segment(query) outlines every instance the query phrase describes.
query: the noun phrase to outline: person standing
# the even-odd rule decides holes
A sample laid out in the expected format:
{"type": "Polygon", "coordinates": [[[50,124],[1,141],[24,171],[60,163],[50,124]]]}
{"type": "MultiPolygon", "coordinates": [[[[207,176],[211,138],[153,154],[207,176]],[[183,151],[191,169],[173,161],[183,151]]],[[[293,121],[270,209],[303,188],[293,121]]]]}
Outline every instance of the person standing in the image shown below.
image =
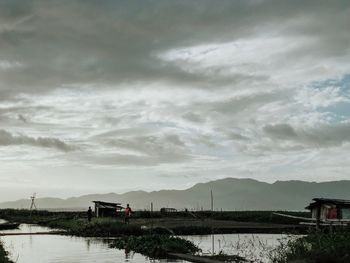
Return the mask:
{"type": "Polygon", "coordinates": [[[125,207],[124,216],[124,220],[125,224],[129,224],[129,220],[131,216],[132,211],[128,203],[126,209],[125,207]]]}
{"type": "Polygon", "coordinates": [[[90,206],[87,212],[88,223],[89,222],[91,222],[92,216],[92,210],[90,206]]]}

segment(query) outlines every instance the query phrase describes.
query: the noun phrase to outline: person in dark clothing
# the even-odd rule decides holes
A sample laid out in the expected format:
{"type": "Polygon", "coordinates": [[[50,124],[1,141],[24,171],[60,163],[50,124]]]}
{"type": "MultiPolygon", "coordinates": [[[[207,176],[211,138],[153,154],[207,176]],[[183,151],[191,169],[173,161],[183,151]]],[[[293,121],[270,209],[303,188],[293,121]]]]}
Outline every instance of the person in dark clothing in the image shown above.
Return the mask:
{"type": "Polygon", "coordinates": [[[124,220],[125,224],[129,224],[129,220],[131,216],[132,211],[128,203],[126,209],[125,207],[124,216],[124,220]]]}
{"type": "Polygon", "coordinates": [[[92,216],[92,210],[90,206],[87,212],[88,223],[89,222],[91,222],[92,216]]]}

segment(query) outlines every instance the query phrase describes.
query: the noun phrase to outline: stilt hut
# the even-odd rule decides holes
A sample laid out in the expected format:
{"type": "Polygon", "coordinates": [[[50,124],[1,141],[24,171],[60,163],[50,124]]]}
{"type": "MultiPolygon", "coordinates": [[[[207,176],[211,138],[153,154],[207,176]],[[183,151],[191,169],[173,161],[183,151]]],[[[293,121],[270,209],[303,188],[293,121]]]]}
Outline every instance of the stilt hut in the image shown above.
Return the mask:
{"type": "Polygon", "coordinates": [[[116,216],[116,214],[117,212],[122,210],[123,208],[121,205],[121,203],[115,203],[100,201],[93,201],[93,202],[95,205],[95,216],[98,217],[103,217],[116,216]]]}
{"type": "Polygon", "coordinates": [[[306,209],[310,210],[312,214],[312,218],[319,224],[321,222],[328,222],[344,224],[350,224],[350,200],[337,199],[323,198],[314,198],[312,203],[307,206],[306,209]]]}

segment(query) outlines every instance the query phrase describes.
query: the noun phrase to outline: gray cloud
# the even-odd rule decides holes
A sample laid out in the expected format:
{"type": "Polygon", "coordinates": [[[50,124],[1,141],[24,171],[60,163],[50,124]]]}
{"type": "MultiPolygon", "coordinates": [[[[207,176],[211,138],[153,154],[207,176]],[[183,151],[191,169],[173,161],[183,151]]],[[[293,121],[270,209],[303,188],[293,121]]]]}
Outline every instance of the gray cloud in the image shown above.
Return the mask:
{"type": "Polygon", "coordinates": [[[183,117],[185,119],[193,122],[197,122],[199,123],[204,121],[204,119],[198,114],[192,112],[188,112],[184,114],[183,117]]]}
{"type": "Polygon", "coordinates": [[[60,140],[56,138],[50,138],[44,137],[34,138],[23,135],[14,136],[14,135],[4,130],[0,130],[0,146],[19,145],[28,145],[47,148],[54,148],[58,150],[66,152],[71,151],[75,149],[75,147],[71,146],[60,140]]]}
{"type": "MultiPolygon", "coordinates": [[[[203,86],[211,79],[213,85],[219,81],[229,82],[218,74],[199,74],[182,70],[174,64],[160,61],[156,54],[173,48],[206,43],[232,41],[267,31],[278,33],[287,29],[290,35],[303,35],[314,36],[320,44],[315,49],[313,44],[305,46],[302,50],[298,49],[290,57],[305,55],[314,57],[323,56],[340,56],[346,52],[350,38],[347,27],[350,9],[346,1],[333,1],[331,5],[326,1],[279,1],[275,0],[265,1],[222,1],[218,4],[211,1],[115,1],[105,0],[97,2],[91,1],[53,1],[29,0],[24,5],[23,1],[3,1],[1,5],[0,20],[3,26],[0,30],[0,59],[10,62],[18,61],[24,66],[0,73],[3,84],[0,90],[2,98],[7,94],[18,91],[33,92],[45,91],[69,83],[114,83],[124,81],[166,79],[179,83],[199,83],[203,86]]],[[[248,76],[228,77],[230,84],[236,79],[243,80],[256,77],[248,76]]]]}
{"type": "MultiPolygon", "coordinates": [[[[167,134],[160,136],[147,136],[133,137],[118,139],[108,139],[106,142],[107,145],[119,148],[133,151],[136,153],[141,153],[145,155],[144,157],[134,156],[134,159],[139,160],[144,158],[149,159],[152,163],[177,162],[185,161],[191,159],[189,150],[186,146],[184,142],[178,136],[174,134],[167,134]]],[[[131,155],[126,156],[130,159],[131,155]]]]}
{"type": "Polygon", "coordinates": [[[1,181],[14,176],[14,183],[8,182],[10,188],[21,186],[26,189],[29,180],[49,185],[54,178],[60,184],[64,184],[68,175],[73,188],[95,189],[96,183],[105,190],[106,184],[124,189],[143,186],[153,178],[164,187],[184,187],[183,177],[193,178],[191,182],[229,176],[253,177],[268,180],[301,177],[308,179],[307,171],[324,168],[322,179],[333,179],[332,166],[343,170],[345,178],[350,168],[339,161],[349,150],[348,106],[339,107],[339,102],[349,101],[342,88],[342,76],[350,73],[350,36],[349,32],[350,10],[348,0],[281,1],[277,0],[201,0],[185,1],[161,0],[128,1],[108,0],[95,1],[87,0],[3,0],[0,4],[0,145],[27,145],[49,148],[65,152],[72,151],[77,144],[80,150],[54,158],[46,151],[18,151],[17,147],[6,147],[6,151],[0,151],[1,181]],[[158,180],[157,174],[177,181],[158,180]],[[105,180],[100,180],[96,175],[103,175],[105,180]],[[326,161],[312,163],[311,159],[326,161]],[[18,165],[19,160],[26,160],[24,164],[18,165]],[[42,171],[41,179],[36,177],[42,171]]]}
{"type": "Polygon", "coordinates": [[[232,140],[242,141],[246,141],[250,139],[249,138],[241,134],[235,132],[231,132],[228,134],[228,138],[232,140]]]}
{"type": "Polygon", "coordinates": [[[298,146],[311,147],[334,147],[339,146],[346,142],[350,142],[350,123],[338,123],[340,124],[329,125],[329,124],[318,127],[296,129],[291,126],[292,125],[286,124],[266,125],[263,129],[266,135],[273,139],[294,142],[301,145],[298,146]]]}

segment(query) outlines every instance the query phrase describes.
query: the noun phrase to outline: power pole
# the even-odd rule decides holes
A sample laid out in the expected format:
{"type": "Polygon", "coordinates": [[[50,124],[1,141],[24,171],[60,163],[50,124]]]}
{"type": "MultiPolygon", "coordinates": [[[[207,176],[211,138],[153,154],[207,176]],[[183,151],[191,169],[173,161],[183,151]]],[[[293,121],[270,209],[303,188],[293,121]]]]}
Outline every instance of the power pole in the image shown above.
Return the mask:
{"type": "Polygon", "coordinates": [[[213,211],[214,204],[213,201],[213,193],[211,189],[211,211],[213,211]]]}
{"type": "Polygon", "coordinates": [[[32,215],[32,211],[37,209],[35,202],[36,194],[37,193],[33,193],[33,195],[29,198],[31,199],[30,212],[30,216],[32,215]]]}
{"type": "Polygon", "coordinates": [[[30,210],[36,210],[37,208],[35,203],[36,193],[32,193],[34,194],[30,197],[31,201],[30,210]]]}

